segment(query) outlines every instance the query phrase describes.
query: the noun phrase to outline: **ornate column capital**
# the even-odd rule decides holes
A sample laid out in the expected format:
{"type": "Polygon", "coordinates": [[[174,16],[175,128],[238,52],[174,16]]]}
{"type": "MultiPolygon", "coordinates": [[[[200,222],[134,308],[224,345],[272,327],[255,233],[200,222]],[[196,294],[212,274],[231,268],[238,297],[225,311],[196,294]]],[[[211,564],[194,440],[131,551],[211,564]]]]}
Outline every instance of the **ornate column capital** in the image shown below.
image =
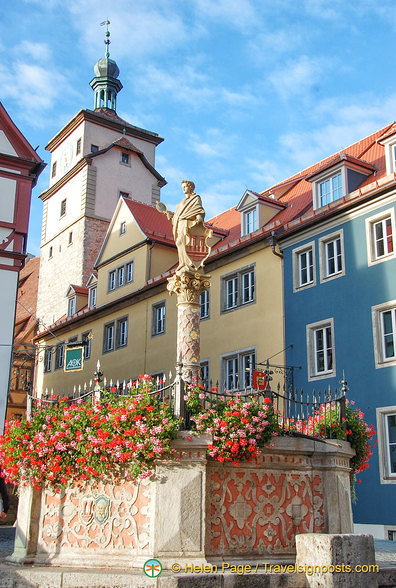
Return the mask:
{"type": "Polygon", "coordinates": [[[175,275],[168,279],[168,283],[167,288],[170,294],[176,294],[178,299],[178,304],[185,303],[199,305],[200,303],[200,294],[204,291],[210,288],[210,276],[201,274],[197,272],[196,273],[183,269],[178,271],[177,271],[175,275]]]}

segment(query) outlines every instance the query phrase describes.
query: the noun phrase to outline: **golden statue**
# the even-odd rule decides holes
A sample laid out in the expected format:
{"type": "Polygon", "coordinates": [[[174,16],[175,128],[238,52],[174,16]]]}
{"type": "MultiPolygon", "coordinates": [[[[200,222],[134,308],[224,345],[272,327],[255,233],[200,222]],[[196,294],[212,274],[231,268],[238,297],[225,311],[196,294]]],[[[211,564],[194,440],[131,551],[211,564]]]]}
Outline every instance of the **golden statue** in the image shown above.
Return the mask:
{"type": "Polygon", "coordinates": [[[195,184],[191,181],[185,180],[181,182],[182,188],[185,194],[185,198],[177,205],[174,213],[169,211],[164,203],[158,201],[156,206],[159,211],[167,215],[167,218],[172,221],[174,239],[178,252],[179,263],[177,271],[183,270],[196,271],[202,266],[210,253],[211,248],[208,246],[207,241],[212,235],[213,231],[207,228],[203,223],[205,215],[200,196],[194,192],[195,184]]]}

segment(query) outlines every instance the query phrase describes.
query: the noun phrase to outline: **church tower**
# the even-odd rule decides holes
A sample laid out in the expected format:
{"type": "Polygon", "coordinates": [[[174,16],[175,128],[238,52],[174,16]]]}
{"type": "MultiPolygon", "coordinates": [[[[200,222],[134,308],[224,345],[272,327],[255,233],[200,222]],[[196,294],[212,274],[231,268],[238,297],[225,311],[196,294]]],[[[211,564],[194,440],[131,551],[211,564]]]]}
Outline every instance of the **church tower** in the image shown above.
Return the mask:
{"type": "Polygon", "coordinates": [[[109,58],[110,32],[106,30],[106,57],[99,59],[94,68],[95,76],[90,83],[94,93],[94,110],[82,109],[51,139],[46,148],[51,153],[50,176],[49,188],[40,195],[43,205],[40,271],[37,308],[37,314],[46,328],[67,313],[67,301],[66,294],[70,285],[85,288],[92,271],[99,249],[120,196],[138,200],[147,204],[153,204],[160,199],[160,188],[167,183],[155,168],[155,147],[164,140],[156,134],[132,125],[118,116],[116,110],[116,98],[123,85],[118,79],[119,69],[115,61],[109,58]]]}

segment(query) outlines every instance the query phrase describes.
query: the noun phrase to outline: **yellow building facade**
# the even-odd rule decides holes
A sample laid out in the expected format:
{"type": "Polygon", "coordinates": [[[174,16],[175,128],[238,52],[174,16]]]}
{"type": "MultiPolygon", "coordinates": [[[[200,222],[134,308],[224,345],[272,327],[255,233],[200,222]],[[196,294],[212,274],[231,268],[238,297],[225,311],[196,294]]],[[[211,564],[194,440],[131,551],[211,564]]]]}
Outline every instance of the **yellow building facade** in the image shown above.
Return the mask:
{"type": "MultiPolygon", "coordinates": [[[[120,198],[96,262],[97,278],[90,281],[85,292],[69,289],[68,296],[76,296],[75,313],[58,321],[36,338],[38,362],[35,392],[40,397],[44,392],[66,394],[76,386],[88,386],[100,361],[101,370],[108,381],[132,379],[143,373],[161,376],[176,372],[177,300],[167,292],[167,278],[172,275],[178,259],[170,221],[152,206],[120,198]],[[64,368],[64,350],[68,345],[85,341],[83,370],[65,373],[64,368]],[[86,305],[81,307],[85,295],[86,305]]],[[[212,252],[204,266],[212,284],[210,290],[201,296],[201,362],[203,376],[207,382],[219,383],[220,390],[250,387],[254,368],[263,369],[266,360],[275,356],[277,364],[283,364],[284,358],[282,279],[282,260],[280,255],[275,255],[268,241],[268,233],[264,227],[245,235],[241,229],[242,213],[234,208],[212,220],[214,233],[212,252]]]]}

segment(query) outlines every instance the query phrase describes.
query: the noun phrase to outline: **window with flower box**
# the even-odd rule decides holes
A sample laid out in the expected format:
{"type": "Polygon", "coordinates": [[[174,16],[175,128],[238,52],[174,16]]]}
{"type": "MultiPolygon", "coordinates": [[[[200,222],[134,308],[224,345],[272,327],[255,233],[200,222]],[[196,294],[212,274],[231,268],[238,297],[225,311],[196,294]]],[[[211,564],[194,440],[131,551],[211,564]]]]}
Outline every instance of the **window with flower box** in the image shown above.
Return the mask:
{"type": "Polygon", "coordinates": [[[222,276],[221,281],[222,303],[222,312],[230,311],[250,303],[255,302],[255,264],[242,268],[235,273],[222,276]]]}

